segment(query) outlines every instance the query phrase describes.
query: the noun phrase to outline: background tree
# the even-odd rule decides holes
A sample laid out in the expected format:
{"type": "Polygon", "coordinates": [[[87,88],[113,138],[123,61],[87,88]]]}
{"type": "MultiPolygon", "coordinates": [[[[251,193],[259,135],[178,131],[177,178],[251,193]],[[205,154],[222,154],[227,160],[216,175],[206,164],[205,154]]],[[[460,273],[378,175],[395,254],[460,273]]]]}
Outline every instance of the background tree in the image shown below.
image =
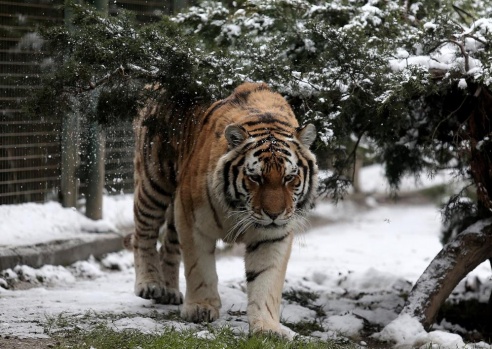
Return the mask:
{"type": "Polygon", "coordinates": [[[442,169],[453,169],[462,186],[444,207],[443,213],[453,237],[418,281],[403,311],[417,317],[426,326],[431,326],[441,304],[460,280],[479,263],[492,257],[492,137],[491,50],[492,8],[477,0],[461,0],[452,4],[445,1],[379,1],[355,2],[344,0],[321,2],[306,0],[251,0],[228,3],[206,1],[176,16],[148,26],[136,26],[130,13],[115,17],[102,17],[89,8],[74,5],[74,30],[68,33],[63,27],[45,32],[55,62],[42,90],[28,109],[35,114],[62,113],[75,108],[104,124],[135,116],[136,108],[151,97],[167,104],[177,119],[188,109],[226,96],[243,80],[265,81],[287,98],[301,121],[316,123],[319,133],[316,149],[322,162],[330,166],[330,175],[323,183],[321,192],[338,199],[351,180],[349,171],[360,143],[369,144],[372,152],[384,165],[389,184],[396,191],[404,174],[431,175],[442,169]],[[150,83],[154,88],[144,89],[150,83]]]}

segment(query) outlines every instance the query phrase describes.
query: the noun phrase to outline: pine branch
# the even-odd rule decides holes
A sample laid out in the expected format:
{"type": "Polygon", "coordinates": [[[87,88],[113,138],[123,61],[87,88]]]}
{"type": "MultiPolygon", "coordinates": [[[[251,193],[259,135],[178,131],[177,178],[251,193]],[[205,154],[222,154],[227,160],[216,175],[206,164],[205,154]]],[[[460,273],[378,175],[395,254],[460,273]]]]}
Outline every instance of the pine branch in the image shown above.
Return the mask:
{"type": "Polygon", "coordinates": [[[462,21],[468,25],[467,21],[463,15],[463,14],[473,19],[473,21],[476,21],[476,18],[471,14],[465,10],[461,8],[456,5],[453,4],[452,6],[454,10],[455,10],[462,20],[462,21]]]}

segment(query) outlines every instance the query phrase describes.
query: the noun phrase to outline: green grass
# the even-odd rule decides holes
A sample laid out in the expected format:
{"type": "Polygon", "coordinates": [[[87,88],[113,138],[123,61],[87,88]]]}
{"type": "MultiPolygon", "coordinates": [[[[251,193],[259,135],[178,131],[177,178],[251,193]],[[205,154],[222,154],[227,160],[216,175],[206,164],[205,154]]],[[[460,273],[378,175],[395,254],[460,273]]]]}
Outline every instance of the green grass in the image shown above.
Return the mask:
{"type": "Polygon", "coordinates": [[[322,325],[323,320],[327,316],[322,306],[316,303],[319,297],[318,293],[312,291],[291,289],[282,293],[282,297],[290,303],[294,303],[315,311],[315,318],[311,320],[300,321],[296,323],[292,323],[280,320],[285,325],[300,335],[309,336],[313,332],[317,331],[324,332],[325,330],[322,325]]]}
{"type": "Polygon", "coordinates": [[[222,349],[226,348],[241,349],[269,348],[274,349],[316,349],[320,348],[331,349],[356,349],[355,345],[331,341],[296,339],[291,341],[272,335],[241,335],[235,334],[228,328],[218,329],[209,329],[211,335],[206,338],[200,338],[193,331],[180,331],[170,328],[161,333],[155,334],[144,334],[138,331],[130,330],[117,332],[105,326],[100,325],[93,329],[86,331],[76,329],[67,331],[56,336],[57,343],[54,348],[62,349],[87,349],[91,348],[98,349],[160,349],[165,348],[174,349],[189,348],[222,349]]]}
{"type": "Polygon", "coordinates": [[[282,321],[283,324],[288,327],[292,330],[301,335],[308,336],[313,332],[318,331],[322,332],[326,331],[324,329],[319,322],[315,319],[308,321],[302,321],[295,323],[293,323],[282,321]]]}
{"type": "MultiPolygon", "coordinates": [[[[146,333],[136,330],[118,330],[111,324],[120,319],[141,316],[151,318],[159,323],[166,323],[170,321],[182,322],[178,312],[172,312],[164,313],[156,311],[146,315],[136,314],[99,314],[91,311],[76,317],[65,314],[61,314],[57,316],[47,316],[44,325],[44,331],[58,343],[52,348],[63,349],[141,349],[166,348],[173,349],[190,348],[223,349],[227,348],[240,349],[252,348],[291,349],[301,348],[312,349],[350,349],[358,347],[347,339],[342,337],[338,340],[323,341],[309,336],[314,331],[324,331],[322,321],[326,316],[321,306],[315,303],[319,297],[317,293],[308,291],[292,289],[284,293],[284,297],[290,302],[299,304],[316,311],[315,319],[292,323],[284,321],[281,322],[301,335],[290,341],[275,335],[261,334],[250,335],[236,332],[227,327],[219,329],[210,325],[199,325],[193,330],[177,330],[169,326],[161,332],[146,333]],[[207,333],[199,337],[198,332],[207,333]]],[[[246,317],[245,312],[236,312],[230,311],[229,315],[239,317],[246,317]]]]}
{"type": "Polygon", "coordinates": [[[319,298],[319,294],[315,292],[303,290],[299,290],[293,289],[292,288],[289,290],[284,292],[283,291],[282,298],[292,303],[296,303],[300,305],[305,307],[309,307],[311,305],[319,298]]]}
{"type": "MultiPolygon", "coordinates": [[[[209,325],[199,325],[195,330],[179,330],[169,327],[161,332],[146,333],[136,330],[116,330],[112,323],[123,318],[131,318],[137,316],[144,316],[164,323],[170,320],[179,321],[179,315],[175,312],[163,314],[156,311],[146,315],[132,314],[99,314],[91,311],[76,317],[65,314],[61,314],[57,316],[47,316],[44,325],[44,332],[54,339],[57,344],[52,348],[63,349],[140,349],[167,348],[171,349],[192,348],[221,348],[244,349],[248,348],[294,349],[299,348],[316,349],[320,348],[329,349],[351,349],[357,347],[346,339],[324,341],[311,337],[302,337],[310,335],[314,331],[323,331],[322,327],[316,320],[293,323],[284,323],[289,327],[301,335],[292,341],[273,335],[250,335],[242,333],[238,333],[227,327],[219,329],[209,325]],[[206,333],[206,336],[197,336],[198,332],[206,333]]],[[[301,298],[313,298],[310,302],[314,301],[314,297],[302,293],[301,298]]],[[[297,298],[299,293],[292,292],[291,294],[297,298]]],[[[236,316],[244,316],[243,312],[239,312],[236,316]]]]}

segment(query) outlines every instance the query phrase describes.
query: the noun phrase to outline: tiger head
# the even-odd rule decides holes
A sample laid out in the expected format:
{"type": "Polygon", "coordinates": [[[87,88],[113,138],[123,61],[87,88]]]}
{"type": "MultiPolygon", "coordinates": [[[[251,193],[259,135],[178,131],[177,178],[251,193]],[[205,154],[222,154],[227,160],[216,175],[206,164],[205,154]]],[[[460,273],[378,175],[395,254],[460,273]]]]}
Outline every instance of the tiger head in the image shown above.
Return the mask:
{"type": "Polygon", "coordinates": [[[250,128],[251,123],[228,125],[225,129],[225,135],[228,145],[228,152],[222,157],[220,169],[216,174],[216,178],[220,178],[220,190],[223,200],[236,224],[236,228],[233,233],[236,237],[251,227],[258,229],[286,229],[291,223],[299,221],[307,209],[312,207],[317,188],[317,170],[316,159],[309,149],[316,136],[316,128],[311,124],[301,127],[288,127],[284,125],[275,128],[275,123],[259,127],[250,128]]]}

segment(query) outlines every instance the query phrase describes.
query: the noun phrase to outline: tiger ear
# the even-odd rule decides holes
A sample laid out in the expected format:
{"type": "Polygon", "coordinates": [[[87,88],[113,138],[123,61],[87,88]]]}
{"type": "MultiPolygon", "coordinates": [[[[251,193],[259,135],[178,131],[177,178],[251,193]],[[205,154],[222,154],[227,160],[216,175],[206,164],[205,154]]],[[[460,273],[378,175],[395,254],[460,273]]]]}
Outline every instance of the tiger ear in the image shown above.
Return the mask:
{"type": "Polygon", "coordinates": [[[229,145],[230,148],[234,148],[241,144],[247,137],[247,132],[240,126],[235,124],[231,124],[226,127],[225,132],[225,136],[229,145]]]}
{"type": "Polygon", "coordinates": [[[302,144],[309,148],[312,144],[316,138],[317,134],[316,127],[312,124],[307,124],[307,125],[297,128],[297,136],[299,140],[300,140],[302,144]]]}

